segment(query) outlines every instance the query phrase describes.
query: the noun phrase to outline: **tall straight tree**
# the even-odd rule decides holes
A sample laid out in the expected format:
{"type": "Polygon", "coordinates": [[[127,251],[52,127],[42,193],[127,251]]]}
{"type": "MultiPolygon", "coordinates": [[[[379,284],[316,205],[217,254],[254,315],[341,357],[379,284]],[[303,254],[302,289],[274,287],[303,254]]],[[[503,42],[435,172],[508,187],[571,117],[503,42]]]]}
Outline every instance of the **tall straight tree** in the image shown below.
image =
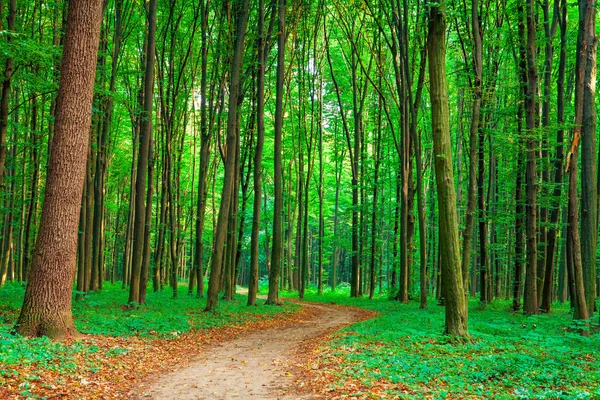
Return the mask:
{"type": "Polygon", "coordinates": [[[526,206],[526,237],[527,241],[526,272],[524,303],[524,312],[528,315],[536,314],[538,310],[537,279],[537,209],[536,201],[537,193],[537,179],[536,169],[537,147],[536,133],[538,114],[537,104],[538,76],[536,61],[536,28],[534,0],[527,0],[526,18],[527,32],[526,54],[527,62],[527,81],[525,82],[527,89],[525,100],[527,143],[526,192],[527,201],[526,206]]]}
{"type": "Polygon", "coordinates": [[[237,2],[236,23],[236,34],[233,58],[231,64],[229,96],[225,166],[225,175],[222,190],[218,218],[213,246],[213,250],[209,280],[208,298],[205,311],[209,311],[217,304],[222,276],[223,256],[228,227],[236,173],[236,159],[238,138],[239,134],[238,127],[238,99],[241,94],[240,81],[240,73],[242,65],[244,49],[244,41],[247,27],[249,6],[249,0],[242,0],[237,2]]]}
{"type": "Polygon", "coordinates": [[[565,81],[566,59],[567,9],[566,0],[555,0],[555,13],[557,13],[558,23],[560,27],[560,40],[559,65],[557,83],[557,122],[558,126],[556,140],[556,152],[553,163],[554,169],[554,180],[555,186],[552,197],[552,207],[550,213],[550,224],[547,234],[547,240],[545,260],[546,264],[541,309],[548,313],[550,312],[552,301],[554,263],[555,259],[554,255],[557,241],[557,237],[560,208],[560,200],[563,178],[563,164],[564,152],[563,148],[564,136],[565,108],[565,81]]]}
{"type": "Polygon", "coordinates": [[[275,305],[279,303],[278,290],[280,270],[282,258],[282,233],[281,218],[283,210],[282,175],[283,170],[282,163],[282,144],[283,122],[283,105],[285,70],[286,18],[286,0],[278,0],[278,52],[277,67],[276,90],[276,104],[274,142],[274,192],[275,197],[274,201],[273,230],[271,262],[271,267],[269,273],[269,287],[268,296],[266,304],[270,304],[275,305]]]}
{"type": "Polygon", "coordinates": [[[461,267],[457,212],[450,136],[448,94],[446,78],[446,24],[445,1],[432,5],[430,13],[428,43],[430,88],[434,150],[440,228],[440,249],[446,316],[446,325],[445,330],[447,334],[462,337],[468,337],[467,320],[467,303],[465,298],[461,267]]]}
{"type": "Polygon", "coordinates": [[[578,42],[579,60],[579,70],[577,74],[577,81],[576,102],[581,108],[581,222],[581,253],[584,277],[587,310],[590,317],[594,313],[596,294],[596,256],[598,229],[597,218],[598,196],[597,189],[598,181],[596,159],[596,63],[597,44],[596,27],[597,2],[590,0],[579,0],[579,15],[580,22],[578,42]]]}
{"type": "Polygon", "coordinates": [[[472,0],[471,5],[471,15],[473,46],[473,68],[474,72],[473,87],[473,96],[472,113],[469,132],[469,181],[467,199],[467,206],[465,218],[465,224],[463,232],[463,240],[461,266],[464,285],[468,288],[469,276],[469,268],[475,215],[477,188],[477,145],[482,97],[482,40],[480,28],[478,5],[478,0],[472,0]]]}
{"type": "Polygon", "coordinates": [[[254,189],[253,212],[251,240],[250,269],[248,291],[248,299],[247,304],[250,306],[256,304],[256,298],[258,290],[258,268],[260,219],[262,195],[262,156],[264,144],[264,98],[266,59],[264,29],[264,0],[259,0],[258,11],[258,41],[257,46],[258,52],[257,75],[257,136],[254,160],[254,189]]]}
{"type": "Polygon", "coordinates": [[[146,276],[142,276],[144,248],[146,225],[146,207],[151,207],[152,203],[146,204],[145,200],[146,186],[152,131],[152,119],[154,84],[154,72],[156,29],[156,14],[157,0],[149,0],[148,11],[148,33],[146,42],[143,109],[143,115],[141,119],[141,123],[136,182],[136,189],[134,218],[133,237],[133,255],[132,260],[130,289],[128,301],[143,304],[146,300],[140,297],[142,285],[146,285],[146,276]]]}
{"type": "MultiPolygon", "coordinates": [[[[586,231],[585,212],[592,214],[596,212],[595,203],[594,210],[590,209],[594,198],[582,202],[581,235],[579,231],[579,207],[577,195],[578,160],[579,147],[585,154],[584,147],[585,136],[594,133],[594,139],[586,138],[593,143],[587,145],[595,147],[595,126],[592,130],[585,118],[595,120],[595,104],[593,100],[591,105],[586,103],[591,101],[589,95],[594,93],[594,89],[589,86],[595,86],[595,61],[597,41],[595,34],[595,3],[591,1],[580,1],[580,24],[578,42],[579,51],[576,70],[575,123],[570,151],[567,157],[567,168],[570,177],[568,206],[569,212],[568,241],[567,251],[573,264],[572,280],[574,284],[575,304],[574,319],[586,320],[594,313],[595,289],[595,282],[587,282],[592,273],[587,269],[591,267],[584,263],[584,253],[589,250],[584,243],[589,237],[596,238],[596,225],[593,231],[586,231]],[[589,300],[593,302],[590,308],[589,300]],[[590,106],[594,111],[590,111],[590,106]]],[[[584,171],[592,166],[585,164],[586,158],[582,153],[582,201],[586,195],[585,179],[595,179],[584,171]]],[[[588,335],[588,331],[583,328],[582,333],[588,335]]],[[[597,194],[587,193],[592,197],[597,194]]]]}
{"type": "Polygon", "coordinates": [[[95,73],[102,15],[102,0],[71,0],[69,4],[64,43],[59,90],[56,106],[55,128],[48,167],[45,196],[40,227],[22,309],[15,328],[18,333],[25,336],[47,336],[55,338],[76,334],[71,308],[73,279],[75,274],[79,213],[86,170],[87,149],[89,144],[95,73]]]}

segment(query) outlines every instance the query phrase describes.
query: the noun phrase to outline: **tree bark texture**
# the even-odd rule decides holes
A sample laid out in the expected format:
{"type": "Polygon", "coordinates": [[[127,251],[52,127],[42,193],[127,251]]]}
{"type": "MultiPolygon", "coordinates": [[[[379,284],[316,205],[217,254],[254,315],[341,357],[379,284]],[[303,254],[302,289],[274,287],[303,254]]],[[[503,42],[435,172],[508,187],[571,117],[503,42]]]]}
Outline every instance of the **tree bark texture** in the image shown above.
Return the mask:
{"type": "Polygon", "coordinates": [[[69,3],[56,114],[55,129],[49,163],[42,217],[23,305],[16,327],[18,333],[25,336],[46,336],[57,338],[76,334],[71,308],[73,279],[75,271],[79,215],[86,170],[86,162],[92,111],[93,92],[102,13],[102,0],[73,0],[69,3]]]}
{"type": "Polygon", "coordinates": [[[458,337],[467,337],[467,305],[464,291],[461,267],[457,212],[451,151],[449,119],[448,91],[447,87],[445,62],[446,58],[446,24],[445,5],[442,1],[439,6],[432,6],[429,24],[429,66],[434,153],[440,224],[440,241],[441,261],[444,290],[444,299],[446,311],[446,333],[458,337]]]}

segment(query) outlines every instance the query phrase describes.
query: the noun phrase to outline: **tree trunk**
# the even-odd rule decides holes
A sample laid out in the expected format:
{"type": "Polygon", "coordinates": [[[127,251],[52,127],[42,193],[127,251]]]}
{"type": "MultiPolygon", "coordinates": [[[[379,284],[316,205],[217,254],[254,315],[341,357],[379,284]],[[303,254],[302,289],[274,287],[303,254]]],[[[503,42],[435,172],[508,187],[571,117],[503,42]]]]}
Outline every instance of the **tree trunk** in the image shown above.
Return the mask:
{"type": "Polygon", "coordinates": [[[282,179],[282,154],[283,112],[283,90],[285,75],[285,64],[286,26],[285,27],[286,15],[286,0],[278,0],[278,58],[277,65],[276,98],[274,153],[274,209],[271,258],[271,267],[269,273],[269,290],[266,304],[279,304],[278,288],[282,256],[282,225],[281,218],[283,210],[282,179]]]}
{"type": "Polygon", "coordinates": [[[235,47],[231,68],[227,129],[227,152],[225,162],[225,172],[218,217],[218,221],[215,227],[215,235],[209,281],[208,298],[205,311],[209,311],[217,305],[221,279],[224,249],[229,221],[229,210],[232,202],[236,170],[235,171],[236,148],[238,132],[237,128],[238,96],[240,96],[240,73],[244,48],[244,40],[246,32],[248,18],[249,0],[242,0],[236,15],[237,23],[235,47]]]}
{"type": "Polygon", "coordinates": [[[472,10],[472,20],[473,42],[474,49],[473,58],[473,64],[475,77],[473,85],[473,98],[472,113],[469,134],[469,183],[467,195],[467,207],[465,215],[465,226],[463,232],[462,255],[461,266],[464,288],[468,296],[467,289],[469,285],[469,269],[475,214],[477,190],[477,145],[480,117],[482,90],[482,42],[480,30],[478,7],[478,0],[472,0],[471,8],[472,10]]]}
{"type": "MultiPolygon", "coordinates": [[[[14,61],[12,57],[7,57],[5,62],[4,75],[2,85],[2,92],[0,96],[0,185],[1,187],[4,175],[6,160],[7,148],[6,144],[8,120],[9,116],[9,110],[8,110],[14,61]]],[[[6,44],[7,48],[10,48],[13,40],[13,33],[15,29],[16,0],[8,0],[9,8],[7,18],[7,27],[6,44]]]]}
{"type": "Polygon", "coordinates": [[[35,248],[30,277],[20,315],[15,330],[23,336],[46,336],[57,338],[76,334],[71,309],[73,279],[76,267],[77,229],[86,168],[86,159],[89,140],[96,61],[102,14],[102,0],[89,1],[73,0],[69,3],[56,114],[55,129],[50,157],[41,224],[35,248]]]}
{"type": "Polygon", "coordinates": [[[537,97],[538,75],[535,57],[536,53],[536,29],[534,0],[527,0],[526,20],[527,24],[527,47],[526,51],[527,59],[527,93],[525,99],[527,141],[526,194],[527,200],[526,207],[526,239],[527,243],[526,272],[524,303],[524,313],[530,315],[538,313],[537,276],[537,206],[536,202],[537,192],[537,183],[536,162],[538,145],[536,140],[537,116],[537,97]]]}
{"type": "MultiPolygon", "coordinates": [[[[556,152],[553,163],[555,172],[554,178],[555,188],[552,195],[552,206],[550,214],[549,228],[547,232],[547,243],[545,259],[546,262],[544,283],[541,306],[541,309],[548,313],[551,311],[552,298],[553,276],[557,237],[558,225],[560,210],[560,201],[563,178],[563,161],[564,155],[563,144],[564,138],[565,106],[565,80],[566,56],[567,9],[565,0],[555,0],[555,13],[560,13],[560,19],[559,24],[561,33],[560,42],[560,49],[559,66],[557,84],[557,121],[558,125],[557,134],[557,143],[556,152]]],[[[561,286],[559,277],[559,287],[561,286]]]]}
{"type": "Polygon", "coordinates": [[[152,207],[152,204],[145,204],[146,184],[148,168],[152,127],[154,80],[155,43],[156,39],[156,16],[157,0],[149,0],[148,7],[148,33],[146,41],[143,110],[141,121],[140,135],[136,181],[136,189],[133,231],[133,253],[131,269],[131,279],[128,303],[140,303],[140,286],[147,284],[141,275],[143,267],[143,259],[146,224],[146,207],[152,207]]]}
{"type": "MultiPolygon", "coordinates": [[[[597,2],[590,0],[579,0],[580,25],[578,42],[582,44],[578,48],[580,60],[579,64],[580,70],[577,75],[576,108],[580,103],[581,111],[581,222],[581,253],[585,286],[587,313],[590,317],[594,313],[596,297],[596,256],[598,229],[597,219],[598,201],[597,184],[596,143],[596,56],[598,41],[596,34],[597,2]]],[[[576,125],[580,124],[576,120],[576,125]]]]}
{"type": "Polygon", "coordinates": [[[251,239],[250,262],[250,268],[247,305],[251,306],[256,304],[256,298],[258,290],[259,266],[259,244],[260,222],[262,195],[262,157],[264,145],[264,114],[265,100],[264,96],[265,82],[265,77],[266,49],[264,33],[264,0],[259,0],[258,11],[258,42],[257,46],[258,50],[257,77],[257,107],[256,111],[257,125],[257,138],[254,159],[254,190],[253,213],[251,239]]]}
{"type": "Polygon", "coordinates": [[[467,306],[464,290],[461,268],[458,229],[458,221],[456,209],[456,199],[450,139],[448,93],[446,78],[446,22],[445,5],[443,1],[438,5],[431,5],[428,42],[429,46],[429,66],[431,101],[433,138],[440,225],[441,264],[444,283],[444,299],[446,311],[446,333],[458,337],[468,337],[467,322],[467,306]]]}

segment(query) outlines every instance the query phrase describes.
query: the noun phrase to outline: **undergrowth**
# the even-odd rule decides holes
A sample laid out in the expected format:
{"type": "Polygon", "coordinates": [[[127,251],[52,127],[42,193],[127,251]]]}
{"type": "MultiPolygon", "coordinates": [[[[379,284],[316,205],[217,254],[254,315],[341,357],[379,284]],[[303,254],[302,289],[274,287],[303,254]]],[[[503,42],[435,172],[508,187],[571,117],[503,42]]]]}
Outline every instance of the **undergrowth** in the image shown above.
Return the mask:
{"type": "MultiPolygon", "coordinates": [[[[572,317],[567,305],[553,304],[552,314],[528,317],[510,311],[510,302],[495,301],[483,309],[475,299],[470,302],[469,329],[472,341],[459,344],[443,334],[444,310],[431,299],[427,310],[420,310],[417,302],[403,304],[381,297],[374,300],[349,298],[347,291],[327,292],[318,297],[314,291],[308,291],[304,300],[354,306],[378,311],[379,317],[350,326],[328,343],[320,357],[342,358],[344,364],[337,368],[340,381],[356,378],[368,386],[382,379],[392,383],[405,385],[420,398],[443,398],[548,399],[600,398],[600,376],[599,361],[600,338],[597,333],[590,338],[581,337],[573,328],[572,317]]],[[[390,393],[391,398],[401,398],[401,394],[390,393]]]]}
{"type": "MultiPolygon", "coordinates": [[[[187,286],[181,286],[178,298],[173,298],[171,290],[153,293],[150,287],[146,305],[134,307],[127,304],[128,291],[122,289],[120,284],[105,284],[102,292],[88,294],[82,301],[73,301],[73,312],[76,326],[80,333],[113,337],[174,338],[192,329],[199,330],[257,321],[273,315],[292,311],[298,309],[297,305],[289,304],[284,307],[246,307],[246,296],[238,295],[234,301],[220,301],[215,311],[203,312],[207,300],[187,295],[187,286]]],[[[64,343],[52,341],[47,338],[24,338],[10,333],[17,318],[24,294],[24,285],[9,283],[0,289],[0,383],[4,375],[17,373],[11,366],[34,366],[41,369],[56,370],[64,374],[81,367],[74,361],[75,356],[79,357],[93,354],[99,351],[98,347],[78,340],[64,343]]],[[[102,356],[116,357],[128,350],[125,348],[114,347],[102,356]]]]}

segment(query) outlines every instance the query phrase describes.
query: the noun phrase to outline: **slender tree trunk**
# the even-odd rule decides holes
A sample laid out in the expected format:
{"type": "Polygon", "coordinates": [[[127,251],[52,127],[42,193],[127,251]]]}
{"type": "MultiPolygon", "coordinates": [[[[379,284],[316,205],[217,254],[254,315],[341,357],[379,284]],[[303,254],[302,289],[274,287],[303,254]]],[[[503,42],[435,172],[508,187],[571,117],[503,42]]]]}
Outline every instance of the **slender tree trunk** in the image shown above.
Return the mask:
{"type": "Polygon", "coordinates": [[[271,259],[271,267],[269,273],[269,288],[267,304],[279,304],[278,288],[282,256],[282,225],[281,218],[283,210],[282,179],[282,154],[283,112],[283,98],[284,94],[283,90],[285,74],[285,64],[286,28],[285,24],[286,20],[286,0],[278,0],[278,51],[276,93],[275,129],[274,148],[274,196],[273,241],[271,259]]]}
{"type": "Polygon", "coordinates": [[[524,304],[524,313],[530,315],[538,313],[537,276],[537,205],[536,201],[537,193],[537,183],[536,162],[538,145],[536,140],[537,116],[537,98],[538,76],[535,56],[536,52],[536,29],[534,0],[527,0],[527,11],[526,15],[527,29],[527,93],[525,100],[527,144],[526,191],[527,196],[526,211],[526,229],[527,251],[526,274],[524,304]]]}
{"type": "MultiPolygon", "coordinates": [[[[541,309],[549,314],[552,302],[552,295],[554,263],[555,259],[558,225],[560,210],[560,199],[562,190],[563,174],[563,163],[564,153],[563,146],[564,138],[565,108],[565,80],[566,58],[567,9],[565,0],[555,0],[555,13],[560,13],[559,24],[561,33],[560,42],[560,47],[559,66],[557,84],[557,121],[558,125],[556,142],[557,142],[556,152],[553,163],[554,169],[554,178],[555,188],[552,195],[552,205],[550,215],[549,228],[547,234],[545,277],[542,298],[541,309]]],[[[561,275],[559,272],[559,288],[561,285],[561,275]]]]}
{"type": "MultiPolygon", "coordinates": [[[[7,148],[6,142],[9,113],[8,109],[10,96],[14,62],[12,57],[6,57],[2,87],[2,92],[0,96],[0,185],[1,187],[5,171],[7,148]]],[[[16,4],[16,0],[9,0],[8,3],[7,27],[6,42],[7,48],[11,47],[13,40],[13,33],[15,29],[16,4]]]]}
{"type": "Polygon", "coordinates": [[[259,0],[258,11],[258,42],[257,46],[258,50],[257,77],[257,139],[254,157],[254,190],[253,213],[251,239],[250,268],[247,305],[251,306],[256,304],[256,298],[258,290],[259,260],[259,243],[260,221],[262,194],[262,157],[264,145],[264,108],[265,102],[264,93],[265,85],[266,49],[264,33],[264,0],[259,0]]]}
{"type": "MultiPolygon", "coordinates": [[[[324,169],[323,152],[324,148],[323,143],[323,102],[322,95],[323,81],[321,71],[319,71],[320,76],[319,81],[319,85],[317,89],[319,109],[318,125],[319,139],[319,185],[318,189],[319,199],[319,230],[318,239],[319,243],[318,252],[318,295],[322,295],[324,282],[323,283],[324,264],[323,266],[324,252],[324,224],[325,226],[323,209],[324,197],[324,169]]],[[[315,54],[317,52],[315,44],[315,54]]]]}
{"type": "MultiPolygon", "coordinates": [[[[580,128],[576,126],[570,152],[568,156],[568,165],[570,178],[568,206],[569,217],[568,236],[568,249],[570,246],[570,252],[572,263],[574,290],[573,291],[574,296],[573,301],[575,305],[574,319],[586,321],[590,316],[586,303],[585,282],[582,262],[581,247],[581,241],[578,228],[579,222],[579,208],[577,192],[577,177],[578,171],[577,164],[580,135],[580,128]]],[[[576,118],[581,122],[581,110],[578,110],[576,118]]],[[[582,334],[589,335],[588,328],[582,328],[582,334]]]]}
{"type": "Polygon", "coordinates": [[[206,204],[207,184],[208,171],[210,154],[210,147],[212,135],[208,127],[207,104],[206,99],[207,95],[208,77],[207,69],[208,55],[208,2],[203,0],[200,2],[201,24],[202,35],[201,40],[201,82],[200,91],[201,95],[200,104],[200,121],[201,143],[198,183],[197,214],[195,228],[195,271],[197,283],[197,297],[204,297],[204,276],[203,272],[204,254],[203,236],[204,230],[206,204]]]}
{"type": "MultiPolygon", "coordinates": [[[[471,122],[469,132],[469,183],[467,195],[467,207],[465,217],[465,225],[463,233],[462,254],[461,267],[462,271],[463,283],[466,289],[469,285],[469,270],[471,246],[475,215],[477,188],[477,142],[478,138],[477,134],[480,129],[480,117],[482,90],[482,40],[481,35],[478,8],[479,10],[478,0],[472,0],[471,5],[471,17],[473,37],[473,45],[474,49],[473,56],[474,79],[473,84],[473,100],[471,122]]],[[[468,290],[464,292],[468,294],[468,290]]]]}
{"type": "Polygon", "coordinates": [[[133,231],[133,253],[131,269],[131,280],[128,302],[133,303],[140,303],[140,285],[146,285],[146,277],[142,277],[144,247],[146,223],[146,207],[152,207],[152,204],[145,204],[146,185],[152,130],[153,99],[154,89],[154,72],[156,29],[156,16],[157,0],[149,0],[148,7],[148,35],[146,41],[143,110],[141,121],[140,135],[135,192],[136,192],[133,231]]]}
{"type": "Polygon", "coordinates": [[[487,224],[484,183],[485,179],[485,138],[484,129],[479,128],[478,153],[478,176],[477,180],[478,202],[479,232],[479,262],[480,278],[480,301],[483,305],[489,302],[487,287],[489,278],[488,275],[489,267],[487,263],[488,259],[487,250],[487,244],[488,228],[487,224]]]}
{"type": "MultiPolygon", "coordinates": [[[[597,8],[597,2],[590,0],[579,0],[580,29],[578,42],[581,44],[578,56],[581,57],[579,64],[581,70],[578,74],[576,105],[580,103],[581,111],[581,227],[581,254],[583,269],[587,310],[588,316],[592,316],[595,310],[596,292],[596,267],[598,227],[597,215],[598,207],[597,169],[596,160],[597,153],[596,134],[596,57],[598,42],[596,30],[597,8]]],[[[576,125],[580,124],[576,120],[576,125]]]]}
{"type": "Polygon", "coordinates": [[[215,235],[209,281],[208,298],[205,311],[209,311],[217,305],[222,275],[222,268],[224,249],[227,233],[230,207],[232,202],[236,171],[235,170],[236,148],[238,132],[237,128],[238,96],[240,96],[240,73],[248,18],[249,0],[242,0],[236,14],[237,24],[235,45],[233,59],[231,65],[229,101],[227,128],[227,152],[225,162],[225,171],[217,224],[215,228],[215,235]]]}

